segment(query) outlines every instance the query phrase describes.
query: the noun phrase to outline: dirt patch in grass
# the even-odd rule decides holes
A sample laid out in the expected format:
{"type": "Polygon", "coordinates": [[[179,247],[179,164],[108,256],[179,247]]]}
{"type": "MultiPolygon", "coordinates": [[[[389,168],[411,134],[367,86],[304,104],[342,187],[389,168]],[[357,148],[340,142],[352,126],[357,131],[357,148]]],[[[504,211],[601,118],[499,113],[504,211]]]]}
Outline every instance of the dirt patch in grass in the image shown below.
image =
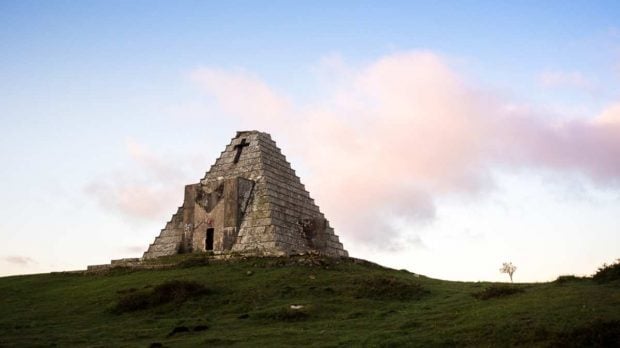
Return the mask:
{"type": "Polygon", "coordinates": [[[119,314],[126,312],[141,310],[158,306],[168,303],[182,303],[190,298],[208,294],[208,289],[203,285],[193,281],[172,280],[158,285],[149,290],[133,291],[125,293],[119,299],[116,305],[113,309],[113,312],[119,314]]]}
{"type": "Polygon", "coordinates": [[[355,294],[355,298],[364,298],[376,300],[383,300],[404,301],[417,300],[430,293],[429,291],[413,281],[404,280],[393,277],[371,277],[367,279],[362,279],[355,282],[356,289],[355,294]]]}
{"type": "Polygon", "coordinates": [[[523,288],[519,288],[511,285],[492,285],[479,292],[473,293],[472,296],[481,300],[486,300],[494,298],[498,298],[505,297],[524,292],[523,288]]]}
{"type": "Polygon", "coordinates": [[[261,312],[257,314],[257,318],[267,319],[277,321],[290,322],[294,322],[307,320],[310,316],[310,309],[307,307],[299,309],[283,308],[274,309],[261,312]]]}

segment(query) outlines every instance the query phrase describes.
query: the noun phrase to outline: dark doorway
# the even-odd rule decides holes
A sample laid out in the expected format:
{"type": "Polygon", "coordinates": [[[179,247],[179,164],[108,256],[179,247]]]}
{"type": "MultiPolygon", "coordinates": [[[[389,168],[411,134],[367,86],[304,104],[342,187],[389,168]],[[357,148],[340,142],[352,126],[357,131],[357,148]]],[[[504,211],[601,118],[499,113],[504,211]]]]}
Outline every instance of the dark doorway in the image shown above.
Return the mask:
{"type": "Polygon", "coordinates": [[[207,251],[211,251],[213,250],[214,232],[214,228],[208,228],[206,234],[205,246],[207,251]]]}

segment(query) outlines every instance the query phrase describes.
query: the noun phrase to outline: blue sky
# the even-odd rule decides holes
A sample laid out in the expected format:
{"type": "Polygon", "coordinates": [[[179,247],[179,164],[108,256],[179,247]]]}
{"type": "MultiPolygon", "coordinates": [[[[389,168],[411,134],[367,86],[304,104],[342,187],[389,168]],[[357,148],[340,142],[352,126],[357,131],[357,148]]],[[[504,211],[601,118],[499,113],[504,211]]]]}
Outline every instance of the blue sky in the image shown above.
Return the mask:
{"type": "MultiPolygon", "coordinates": [[[[124,256],[140,256],[181,201],[182,186],[200,179],[236,130],[254,127],[271,133],[321,206],[352,255],[441,278],[469,280],[499,280],[501,261],[513,261],[520,267],[515,278],[524,281],[548,280],[562,273],[587,273],[619,256],[620,195],[615,124],[596,121],[604,119],[620,120],[614,107],[620,100],[620,5],[616,2],[420,2],[318,2],[88,1],[0,1],[0,154],[5,169],[1,172],[0,275],[80,268],[124,256]],[[420,166],[424,159],[413,148],[408,167],[386,158],[368,159],[372,146],[344,158],[350,165],[332,169],[302,147],[337,153],[340,143],[314,135],[324,129],[287,127],[283,124],[307,122],[329,128],[335,119],[340,130],[354,133],[350,142],[361,139],[389,149],[390,132],[374,138],[370,125],[386,129],[395,123],[423,127],[430,132],[438,128],[432,119],[400,118],[402,114],[422,112],[401,100],[382,97],[399,86],[392,77],[401,75],[420,95],[443,102],[423,108],[449,113],[441,124],[463,124],[458,111],[440,109],[447,103],[468,109],[478,127],[454,135],[460,140],[434,155],[446,160],[440,163],[463,174],[457,178],[420,166]],[[386,173],[346,181],[365,183],[374,177],[386,181],[385,201],[360,205],[373,220],[387,219],[390,247],[364,234],[338,206],[355,204],[326,189],[368,162],[395,171],[401,186],[391,184],[386,173]],[[481,130],[505,109],[528,120],[509,149],[518,154],[508,160],[485,154],[509,146],[496,138],[475,147],[465,133],[493,138],[481,130]],[[582,122],[557,135],[552,125],[582,122]],[[366,110],[385,102],[403,103],[403,109],[383,105],[365,115],[366,110]],[[250,91],[262,98],[245,99],[240,90],[250,91]],[[463,184],[474,171],[475,184],[463,184]],[[534,134],[548,134],[533,145],[534,134]],[[450,149],[473,149],[462,153],[450,149]]],[[[342,160],[324,156],[325,162],[342,160]]],[[[359,201],[371,200],[360,193],[359,201]]]]}

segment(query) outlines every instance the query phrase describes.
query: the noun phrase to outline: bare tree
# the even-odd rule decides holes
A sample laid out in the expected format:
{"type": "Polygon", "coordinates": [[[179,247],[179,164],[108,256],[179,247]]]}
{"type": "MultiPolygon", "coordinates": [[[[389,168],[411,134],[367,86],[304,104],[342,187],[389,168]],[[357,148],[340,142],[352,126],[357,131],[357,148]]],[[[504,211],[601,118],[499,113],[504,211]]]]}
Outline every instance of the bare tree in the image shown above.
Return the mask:
{"type": "Polygon", "coordinates": [[[504,262],[500,270],[501,273],[506,273],[509,275],[511,283],[512,281],[513,283],[513,275],[515,272],[517,268],[516,266],[511,263],[513,262],[504,262]]]}

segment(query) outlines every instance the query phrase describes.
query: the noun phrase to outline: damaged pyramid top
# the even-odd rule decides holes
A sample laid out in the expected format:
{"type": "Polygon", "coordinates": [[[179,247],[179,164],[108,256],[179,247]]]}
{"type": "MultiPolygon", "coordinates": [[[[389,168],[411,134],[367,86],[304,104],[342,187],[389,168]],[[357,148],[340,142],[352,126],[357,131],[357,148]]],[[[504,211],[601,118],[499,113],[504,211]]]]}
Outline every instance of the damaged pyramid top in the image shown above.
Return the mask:
{"type": "Polygon", "coordinates": [[[204,252],[222,253],[233,252],[257,255],[288,255],[311,251],[315,251],[328,256],[348,256],[347,252],[323,215],[269,134],[256,131],[239,131],[200,182],[185,186],[184,202],[145,253],[143,259],[181,253],[204,252]]]}

